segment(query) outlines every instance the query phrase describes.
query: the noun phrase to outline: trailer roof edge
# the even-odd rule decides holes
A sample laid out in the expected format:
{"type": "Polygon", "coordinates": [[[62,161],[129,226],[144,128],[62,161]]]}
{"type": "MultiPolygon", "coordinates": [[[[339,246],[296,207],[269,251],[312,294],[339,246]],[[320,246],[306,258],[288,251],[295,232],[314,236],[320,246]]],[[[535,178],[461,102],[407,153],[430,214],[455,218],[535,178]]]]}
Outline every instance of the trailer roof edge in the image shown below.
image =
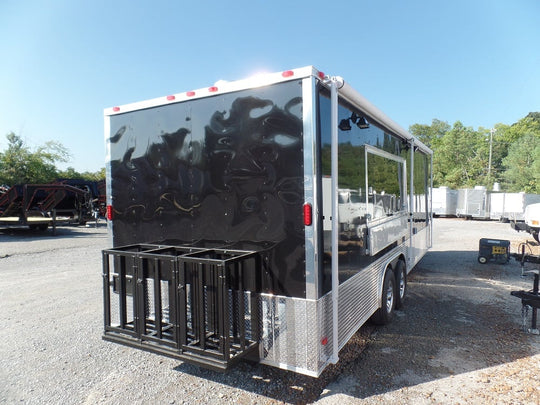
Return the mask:
{"type": "Polygon", "coordinates": [[[299,68],[271,73],[257,74],[247,78],[233,81],[229,81],[221,80],[208,87],[195,89],[146,100],[117,106],[104,109],[104,116],[110,116],[133,111],[186,101],[201,98],[214,96],[247,89],[261,87],[281,82],[312,77],[322,78],[324,74],[316,69],[312,65],[299,68]]]}
{"type": "MultiPolygon", "coordinates": [[[[272,73],[268,73],[252,76],[244,79],[233,81],[219,81],[209,87],[192,90],[151,99],[104,109],[104,115],[109,116],[155,107],[201,98],[252,88],[260,87],[286,81],[314,77],[325,83],[328,76],[311,65],[304,67],[272,73]]],[[[432,150],[390,118],[370,102],[344,80],[339,78],[343,84],[338,90],[339,94],[349,102],[357,106],[380,125],[404,139],[408,141],[414,139],[414,144],[425,153],[433,154],[432,150]]]]}

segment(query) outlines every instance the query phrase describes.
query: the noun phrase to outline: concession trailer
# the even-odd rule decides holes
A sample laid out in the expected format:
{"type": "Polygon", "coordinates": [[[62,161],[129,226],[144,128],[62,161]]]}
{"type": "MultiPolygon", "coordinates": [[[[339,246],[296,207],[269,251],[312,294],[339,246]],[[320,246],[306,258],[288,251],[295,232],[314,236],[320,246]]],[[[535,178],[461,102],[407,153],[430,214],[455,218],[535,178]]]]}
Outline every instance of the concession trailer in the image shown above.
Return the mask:
{"type": "Polygon", "coordinates": [[[340,77],[328,76],[310,66],[231,82],[219,82],[213,86],[105,110],[105,136],[107,147],[107,212],[111,248],[103,251],[104,339],[173,357],[213,369],[224,370],[242,358],[317,377],[327,365],[338,362],[340,350],[367,320],[385,324],[404,301],[407,275],[432,244],[431,185],[432,151],[376,108],[340,77]]]}

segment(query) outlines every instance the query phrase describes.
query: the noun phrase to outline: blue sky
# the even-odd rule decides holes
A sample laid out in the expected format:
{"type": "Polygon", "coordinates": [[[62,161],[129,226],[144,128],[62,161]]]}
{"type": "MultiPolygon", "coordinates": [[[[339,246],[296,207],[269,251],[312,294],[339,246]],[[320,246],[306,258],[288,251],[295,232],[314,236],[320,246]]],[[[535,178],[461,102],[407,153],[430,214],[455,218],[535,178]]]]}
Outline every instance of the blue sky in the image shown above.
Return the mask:
{"type": "Polygon", "coordinates": [[[221,79],[232,80],[241,79],[262,71],[271,72],[312,65],[330,75],[339,75],[404,128],[415,123],[429,124],[434,117],[452,123],[460,119],[466,126],[489,128],[497,123],[511,124],[533,111],[540,111],[540,2],[536,0],[463,0],[441,1],[430,0],[284,1],[279,0],[199,1],[151,1],[0,0],[0,152],[7,146],[5,135],[13,130],[34,148],[52,139],[61,143],[72,153],[73,160],[59,167],[71,166],[80,171],[95,171],[104,166],[103,113],[104,108],[209,86],[221,79]]]}

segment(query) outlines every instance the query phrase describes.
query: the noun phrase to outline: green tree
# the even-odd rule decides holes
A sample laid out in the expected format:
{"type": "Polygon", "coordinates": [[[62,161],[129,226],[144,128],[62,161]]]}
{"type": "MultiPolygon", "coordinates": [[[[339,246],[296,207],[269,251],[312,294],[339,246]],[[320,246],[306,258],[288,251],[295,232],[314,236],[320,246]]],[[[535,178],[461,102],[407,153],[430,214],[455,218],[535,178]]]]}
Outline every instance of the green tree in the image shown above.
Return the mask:
{"type": "Polygon", "coordinates": [[[539,183],[540,177],[540,137],[532,133],[527,133],[517,140],[509,147],[508,154],[503,160],[503,164],[506,169],[503,176],[504,180],[503,184],[505,189],[511,192],[518,192],[522,191],[532,193],[540,193],[540,187],[539,183]]]}
{"type": "Polygon", "coordinates": [[[409,127],[409,132],[414,135],[423,143],[427,146],[433,149],[438,147],[439,144],[443,137],[451,130],[451,126],[447,122],[441,121],[437,119],[433,119],[431,125],[419,124],[414,124],[409,127]]]}
{"type": "Polygon", "coordinates": [[[492,181],[488,175],[489,159],[489,143],[486,137],[486,130],[481,129],[477,131],[470,127],[465,127],[461,122],[457,121],[450,130],[442,137],[434,155],[434,182],[436,186],[445,185],[455,188],[466,187],[472,187],[476,185],[491,185],[492,181]]]}
{"type": "Polygon", "coordinates": [[[97,181],[105,179],[105,168],[100,169],[99,171],[93,172],[86,171],[81,173],[76,171],[73,167],[68,167],[67,169],[59,172],[58,175],[59,178],[68,179],[81,179],[91,181],[97,181]]]}
{"type": "Polygon", "coordinates": [[[480,127],[477,131],[470,127],[465,127],[459,120],[451,127],[444,121],[433,119],[431,125],[414,124],[408,130],[434,151],[433,166],[434,186],[446,185],[454,188],[469,187],[476,185],[484,185],[490,188],[494,182],[502,182],[504,191],[517,191],[540,192],[540,155],[540,151],[537,147],[534,138],[540,139],[540,112],[532,112],[512,125],[496,124],[492,133],[490,129],[480,127]],[[490,148],[491,150],[491,166],[490,163],[490,148]]]}
{"type": "Polygon", "coordinates": [[[540,173],[540,150],[537,145],[540,139],[540,112],[531,112],[526,116],[510,126],[501,124],[496,127],[497,132],[500,136],[494,145],[499,144],[501,156],[500,159],[501,173],[499,177],[504,189],[517,192],[522,191],[540,193],[539,179],[540,173]]]}
{"type": "Polygon", "coordinates": [[[6,135],[8,142],[8,148],[2,153],[0,153],[0,183],[11,186],[16,184],[29,183],[48,183],[55,180],[58,173],[56,167],[56,162],[65,162],[69,159],[69,154],[66,148],[59,143],[51,141],[33,151],[29,147],[25,145],[21,137],[12,132],[6,135]]]}

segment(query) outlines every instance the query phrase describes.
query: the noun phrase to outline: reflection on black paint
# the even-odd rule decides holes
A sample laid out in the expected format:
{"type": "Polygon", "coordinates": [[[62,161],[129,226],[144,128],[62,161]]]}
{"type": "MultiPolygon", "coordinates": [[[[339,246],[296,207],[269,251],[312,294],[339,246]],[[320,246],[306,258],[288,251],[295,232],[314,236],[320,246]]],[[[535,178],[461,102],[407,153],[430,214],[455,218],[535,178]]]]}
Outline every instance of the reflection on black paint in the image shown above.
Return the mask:
{"type": "Polygon", "coordinates": [[[126,130],[126,126],[121,126],[117,131],[110,139],[110,142],[113,143],[117,143],[125,132],[126,130]]]}
{"type": "Polygon", "coordinates": [[[301,86],[293,81],[269,87],[160,107],[111,117],[112,124],[121,126],[110,142],[124,142],[126,148],[122,157],[118,156],[111,162],[113,203],[115,211],[114,242],[115,246],[133,243],[156,242],[208,245],[233,245],[240,248],[255,244],[268,250],[262,277],[265,291],[292,296],[305,297],[304,230],[301,213],[304,198],[303,189],[303,150],[302,117],[292,111],[301,111],[301,86]],[[135,147],[128,141],[136,138],[138,147],[147,142],[146,152],[137,154],[135,147]],[[132,128],[145,128],[145,133],[131,133],[132,128]],[[176,125],[176,130],[163,132],[162,128],[176,125]]]}
{"type": "MultiPolygon", "coordinates": [[[[400,171],[402,167],[397,162],[372,155],[368,157],[368,173],[365,172],[366,144],[397,156],[401,155],[402,142],[370,121],[369,126],[343,125],[338,134],[338,190],[342,200],[338,202],[339,223],[338,248],[339,278],[340,284],[353,276],[390,250],[395,244],[389,246],[375,256],[368,255],[366,222],[368,214],[373,219],[392,213],[401,209],[400,171]],[[366,191],[366,176],[369,181],[368,188],[366,191]]],[[[321,186],[324,193],[332,193],[329,181],[331,174],[331,115],[329,93],[322,88],[319,96],[320,142],[321,172],[328,182],[323,178],[321,186]]],[[[324,252],[323,267],[320,277],[321,295],[331,290],[331,256],[332,246],[330,221],[323,221],[323,230],[324,234],[323,247],[324,252]]],[[[341,100],[338,111],[338,122],[344,120],[350,124],[349,119],[354,116],[363,116],[363,114],[341,100]]],[[[331,215],[331,208],[322,206],[324,211],[331,215]]],[[[328,197],[325,201],[332,201],[328,197]]]]}

